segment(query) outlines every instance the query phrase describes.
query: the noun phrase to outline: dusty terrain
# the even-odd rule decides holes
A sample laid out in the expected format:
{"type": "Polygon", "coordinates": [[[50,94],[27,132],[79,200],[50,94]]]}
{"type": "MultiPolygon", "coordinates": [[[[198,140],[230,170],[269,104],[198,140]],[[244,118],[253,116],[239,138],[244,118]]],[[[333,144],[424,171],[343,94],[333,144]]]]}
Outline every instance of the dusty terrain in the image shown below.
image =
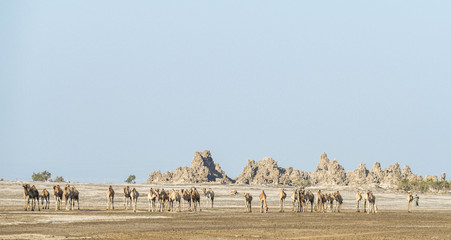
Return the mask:
{"type": "MultiPolygon", "coordinates": [[[[147,212],[147,198],[146,193],[150,187],[173,189],[187,188],[192,186],[135,184],[141,195],[138,205],[138,212],[134,213],[130,210],[124,210],[122,191],[123,185],[113,185],[116,192],[115,210],[106,210],[106,191],[109,184],[96,184],[74,183],[80,192],[80,211],[55,211],[54,199],[51,193],[51,209],[32,212],[23,210],[23,191],[20,182],[0,182],[0,239],[80,239],[84,238],[103,239],[123,239],[127,238],[142,239],[315,239],[329,238],[340,239],[451,239],[451,194],[420,194],[420,206],[413,208],[414,213],[407,213],[407,205],[404,194],[374,189],[377,200],[379,213],[373,214],[356,213],[354,198],[355,189],[350,187],[340,188],[345,201],[342,213],[293,213],[290,199],[292,188],[286,188],[287,196],[284,213],[279,213],[279,203],[277,197],[280,188],[271,186],[200,185],[195,187],[210,187],[215,191],[216,199],[214,209],[206,208],[205,197],[201,199],[202,211],[194,213],[185,211],[179,212],[151,213],[147,212]],[[260,214],[259,209],[258,195],[263,188],[268,195],[269,214],[260,214]],[[254,196],[252,213],[244,213],[244,201],[242,196],[243,192],[249,192],[254,196]],[[230,195],[230,190],[237,190],[239,195],[230,195]]],[[[34,183],[39,190],[52,188],[52,183],[34,183]]],[[[328,191],[337,190],[329,187],[321,189],[328,191]]],[[[319,188],[310,188],[315,192],[319,188]]]]}

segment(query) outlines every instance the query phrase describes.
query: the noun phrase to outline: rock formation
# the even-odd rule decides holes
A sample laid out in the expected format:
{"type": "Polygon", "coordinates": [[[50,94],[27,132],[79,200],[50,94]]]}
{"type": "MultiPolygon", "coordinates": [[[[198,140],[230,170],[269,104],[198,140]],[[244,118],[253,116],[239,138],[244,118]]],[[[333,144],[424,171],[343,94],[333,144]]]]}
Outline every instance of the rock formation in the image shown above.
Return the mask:
{"type": "Polygon", "coordinates": [[[345,169],[334,159],[331,163],[326,153],[323,153],[320,158],[320,162],[319,162],[315,171],[310,174],[310,179],[312,184],[326,184],[343,185],[347,185],[348,181],[347,179],[345,169]]]}
{"type": "MultiPolygon", "coordinates": [[[[297,183],[303,183],[306,179],[313,185],[340,185],[361,186],[376,185],[385,188],[391,188],[395,187],[404,179],[411,181],[419,181],[423,180],[422,176],[413,174],[409,166],[405,165],[402,170],[398,162],[382,170],[380,162],[375,162],[369,171],[364,163],[359,164],[358,168],[352,171],[345,172],[345,169],[339,164],[337,160],[330,161],[326,153],[321,154],[319,162],[314,172],[310,173],[291,168],[293,167],[283,168],[278,166],[278,162],[272,158],[266,157],[260,161],[248,160],[248,162],[239,176],[233,180],[229,178],[219,165],[214,163],[210,151],[207,150],[203,152],[196,152],[190,167],[179,167],[173,171],[168,171],[162,174],[159,170],[151,173],[147,181],[149,183],[200,183],[211,182],[224,183],[251,184],[255,185],[266,184],[271,184],[294,185],[297,183]]],[[[437,176],[426,176],[425,180],[439,181],[437,176]]],[[[441,180],[446,180],[446,175],[444,172],[440,177],[441,180]]]]}
{"type": "Polygon", "coordinates": [[[162,174],[159,170],[151,173],[147,179],[147,183],[202,183],[207,182],[228,183],[232,183],[232,181],[221,168],[219,164],[215,164],[212,158],[210,151],[206,150],[203,152],[195,152],[191,166],[192,167],[179,167],[174,171],[168,171],[162,174]]]}
{"type": "Polygon", "coordinates": [[[287,168],[287,169],[279,167],[276,161],[271,158],[265,157],[263,160],[256,162],[253,160],[248,160],[248,164],[244,167],[242,173],[238,177],[234,179],[236,183],[241,184],[252,184],[256,185],[263,184],[278,184],[291,185],[297,181],[308,179],[308,173],[293,169],[292,167],[287,168]]]}

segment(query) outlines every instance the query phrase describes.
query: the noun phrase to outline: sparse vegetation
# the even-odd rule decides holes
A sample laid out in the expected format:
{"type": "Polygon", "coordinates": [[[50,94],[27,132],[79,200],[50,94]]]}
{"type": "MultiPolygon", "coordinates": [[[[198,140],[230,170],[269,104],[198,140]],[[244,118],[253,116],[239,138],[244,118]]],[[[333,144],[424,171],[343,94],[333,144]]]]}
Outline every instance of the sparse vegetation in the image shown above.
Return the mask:
{"type": "Polygon", "coordinates": [[[51,177],[51,173],[46,170],[45,171],[36,173],[34,171],[32,175],[32,180],[35,181],[48,181],[51,177]]]}
{"type": "Polygon", "coordinates": [[[135,175],[131,175],[123,182],[130,183],[128,184],[133,183],[133,184],[136,183],[135,181],[136,177],[135,175]]]}
{"type": "Polygon", "coordinates": [[[310,180],[299,179],[298,181],[295,181],[293,185],[297,187],[306,187],[311,186],[311,184],[310,180]]]}
{"type": "Polygon", "coordinates": [[[59,176],[55,177],[56,178],[52,181],[57,182],[65,182],[64,178],[62,176],[59,176]]]}
{"type": "Polygon", "coordinates": [[[435,192],[444,191],[449,191],[450,189],[451,182],[446,181],[442,180],[443,181],[426,180],[419,181],[415,180],[411,181],[407,179],[403,179],[399,184],[397,188],[400,190],[407,191],[411,191],[426,192],[431,191],[435,192]]]}

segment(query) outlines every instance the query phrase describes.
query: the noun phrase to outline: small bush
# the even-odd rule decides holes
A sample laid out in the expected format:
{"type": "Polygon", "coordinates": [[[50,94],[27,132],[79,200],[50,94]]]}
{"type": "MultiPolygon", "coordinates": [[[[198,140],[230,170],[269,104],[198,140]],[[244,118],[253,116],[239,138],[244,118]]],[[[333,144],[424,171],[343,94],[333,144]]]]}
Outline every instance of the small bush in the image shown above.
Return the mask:
{"type": "Polygon", "coordinates": [[[65,182],[64,178],[62,176],[59,176],[55,177],[56,178],[52,181],[57,182],[65,182]]]}
{"type": "Polygon", "coordinates": [[[311,184],[310,180],[299,179],[298,181],[295,181],[293,185],[297,187],[306,187],[311,186],[311,184]]]}
{"type": "Polygon", "coordinates": [[[32,180],[35,181],[48,181],[51,177],[51,173],[46,170],[45,171],[36,173],[34,171],[32,175],[32,180]]]}
{"type": "Polygon", "coordinates": [[[130,183],[128,184],[133,183],[133,184],[136,183],[135,181],[136,177],[135,175],[131,175],[123,182],[130,183]]]}

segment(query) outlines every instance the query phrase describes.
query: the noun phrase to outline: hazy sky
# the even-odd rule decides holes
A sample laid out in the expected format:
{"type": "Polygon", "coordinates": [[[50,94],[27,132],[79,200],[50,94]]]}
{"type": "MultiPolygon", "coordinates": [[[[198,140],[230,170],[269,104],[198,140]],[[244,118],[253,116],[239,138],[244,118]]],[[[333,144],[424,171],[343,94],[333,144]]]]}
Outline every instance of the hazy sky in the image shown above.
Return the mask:
{"type": "Polygon", "coordinates": [[[32,173],[45,170],[72,181],[121,183],[132,173],[142,183],[153,170],[173,170],[179,166],[189,166],[195,151],[211,150],[215,162],[219,163],[230,177],[237,177],[249,159],[261,160],[265,155],[279,161],[279,166],[311,171],[315,169],[322,152],[326,152],[331,160],[335,158],[348,170],[354,170],[361,161],[369,168],[378,160],[384,168],[396,162],[409,165],[414,173],[439,175],[443,172],[451,173],[451,1],[404,1],[47,1],[43,2],[15,1],[0,1],[0,177],[9,180],[30,180],[32,173]]]}

